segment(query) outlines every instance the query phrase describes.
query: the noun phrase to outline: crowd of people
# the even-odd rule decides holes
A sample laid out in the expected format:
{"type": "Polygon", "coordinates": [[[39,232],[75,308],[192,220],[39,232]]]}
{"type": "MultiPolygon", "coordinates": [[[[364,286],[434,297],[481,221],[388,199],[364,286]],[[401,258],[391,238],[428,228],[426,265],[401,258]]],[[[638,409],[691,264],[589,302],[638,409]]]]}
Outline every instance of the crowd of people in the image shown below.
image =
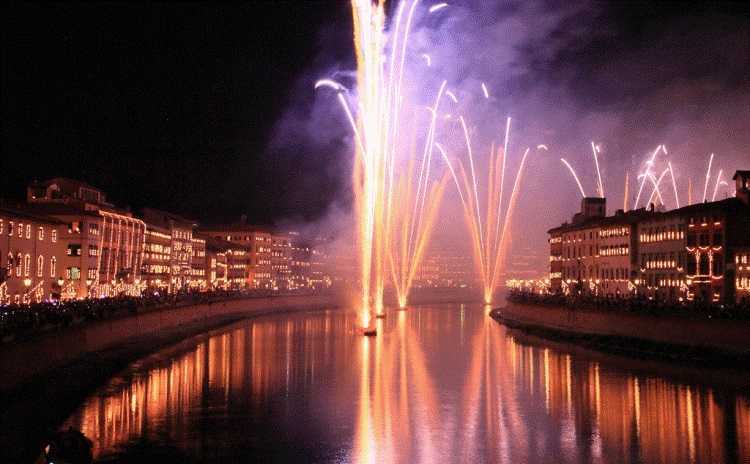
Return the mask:
{"type": "Polygon", "coordinates": [[[746,320],[750,320],[750,303],[746,301],[734,304],[722,304],[697,301],[673,301],[658,299],[650,299],[641,295],[629,297],[606,297],[586,294],[566,295],[560,292],[541,294],[519,289],[513,289],[508,296],[508,300],[515,303],[557,306],[562,306],[572,309],[618,310],[651,315],[675,315],[691,317],[699,317],[746,320]]]}
{"type": "Polygon", "coordinates": [[[103,320],[145,311],[195,304],[208,303],[236,298],[266,297],[279,294],[278,291],[255,289],[244,289],[242,290],[219,290],[204,292],[184,292],[169,294],[154,292],[145,292],[141,297],[123,296],[62,301],[53,301],[20,305],[14,304],[0,307],[0,339],[4,340],[31,335],[45,329],[58,328],[89,321],[103,320]]]}

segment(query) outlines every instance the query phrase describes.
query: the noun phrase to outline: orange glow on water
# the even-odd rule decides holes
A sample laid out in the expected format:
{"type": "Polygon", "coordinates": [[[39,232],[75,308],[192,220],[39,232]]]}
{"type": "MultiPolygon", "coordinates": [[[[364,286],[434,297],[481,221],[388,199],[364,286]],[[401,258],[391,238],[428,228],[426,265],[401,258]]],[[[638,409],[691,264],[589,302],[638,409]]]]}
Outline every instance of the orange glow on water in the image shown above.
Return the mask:
{"type": "Polygon", "coordinates": [[[334,440],[348,462],[440,462],[456,458],[466,462],[542,462],[552,452],[558,462],[579,462],[587,456],[596,461],[645,462],[742,462],[750,458],[750,402],[747,397],[712,387],[676,382],[661,376],[673,371],[684,377],[682,368],[643,368],[642,363],[597,355],[595,360],[522,341],[488,318],[480,305],[461,311],[417,308],[377,322],[377,330],[387,336],[361,339],[346,335],[358,323],[355,316],[337,312],[265,318],[143,360],[86,401],[66,424],[79,428],[93,441],[96,458],[136,441],[167,440],[191,455],[211,457],[217,450],[203,446],[230,446],[233,440],[246,440],[258,430],[207,430],[228,443],[196,440],[193,432],[207,416],[231,417],[232,411],[241,417],[252,416],[272,404],[284,405],[271,419],[281,431],[302,421],[315,431],[311,440],[334,440]],[[305,404],[313,405],[311,410],[298,409],[305,404]],[[346,430],[342,435],[333,435],[335,430],[346,430]]]}

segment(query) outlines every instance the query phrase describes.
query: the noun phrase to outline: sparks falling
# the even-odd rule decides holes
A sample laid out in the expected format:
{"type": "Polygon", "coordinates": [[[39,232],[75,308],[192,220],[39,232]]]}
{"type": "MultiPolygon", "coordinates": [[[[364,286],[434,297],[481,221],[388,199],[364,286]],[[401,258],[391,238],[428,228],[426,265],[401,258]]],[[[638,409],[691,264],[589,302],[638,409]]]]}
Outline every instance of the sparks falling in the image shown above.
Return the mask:
{"type": "MultiPolygon", "coordinates": [[[[465,159],[457,158],[454,163],[440,144],[436,144],[448,166],[459,196],[470,235],[475,266],[482,285],[483,297],[486,304],[490,304],[494,294],[499,285],[511,236],[511,225],[527,158],[531,148],[526,148],[521,157],[507,206],[503,207],[504,187],[511,119],[507,117],[503,146],[496,150],[492,142],[488,159],[486,183],[486,189],[479,188],[481,180],[477,175],[472,144],[472,138],[465,118],[462,115],[459,119],[464,137],[465,159]],[[480,200],[480,190],[485,194],[480,200]]],[[[537,149],[546,149],[545,145],[539,145],[537,149]]]]}
{"type": "MultiPolygon", "coordinates": [[[[333,89],[349,121],[355,140],[355,160],[352,181],[358,230],[357,243],[360,277],[359,304],[363,328],[371,327],[372,315],[383,315],[385,283],[390,275],[400,305],[406,305],[409,289],[430,235],[440,199],[448,178],[445,174],[439,182],[431,178],[433,152],[437,118],[441,99],[445,95],[457,102],[456,96],[446,88],[445,80],[436,91],[427,124],[412,127],[406,122],[418,119],[404,87],[409,75],[408,43],[418,1],[399,3],[390,31],[386,32],[385,1],[374,3],[370,0],[351,0],[354,29],[354,44],[357,66],[356,79],[357,93],[355,102],[349,102],[353,98],[340,83],[326,79],[319,81],[316,87],[325,86],[333,89]],[[418,138],[424,143],[416,169],[415,153],[404,153],[405,140],[418,138]],[[356,107],[356,117],[350,109],[356,107]]],[[[417,56],[422,65],[431,66],[432,61],[428,53],[417,56]]],[[[436,13],[448,5],[442,2],[429,8],[429,13],[436,13]]]]}

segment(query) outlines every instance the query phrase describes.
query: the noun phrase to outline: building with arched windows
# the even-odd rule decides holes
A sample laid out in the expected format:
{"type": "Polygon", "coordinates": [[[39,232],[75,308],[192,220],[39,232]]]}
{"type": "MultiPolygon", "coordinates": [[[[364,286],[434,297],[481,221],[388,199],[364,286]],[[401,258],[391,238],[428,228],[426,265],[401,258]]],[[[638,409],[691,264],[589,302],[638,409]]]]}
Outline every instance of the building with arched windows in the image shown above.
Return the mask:
{"type": "Polygon", "coordinates": [[[2,204],[0,208],[0,304],[40,302],[46,300],[59,298],[61,288],[59,284],[60,272],[57,262],[65,251],[64,243],[59,238],[65,223],[50,217],[31,213],[22,209],[2,204]]]}
{"type": "Polygon", "coordinates": [[[750,300],[750,171],[737,171],[733,178],[736,184],[736,196],[717,201],[698,203],[667,211],[641,209],[625,213],[620,211],[608,217],[592,206],[604,203],[604,199],[583,199],[580,213],[574,216],[573,221],[550,230],[550,279],[553,290],[611,296],[613,291],[620,296],[641,296],[664,301],[698,301],[708,303],[729,303],[750,300]]]}

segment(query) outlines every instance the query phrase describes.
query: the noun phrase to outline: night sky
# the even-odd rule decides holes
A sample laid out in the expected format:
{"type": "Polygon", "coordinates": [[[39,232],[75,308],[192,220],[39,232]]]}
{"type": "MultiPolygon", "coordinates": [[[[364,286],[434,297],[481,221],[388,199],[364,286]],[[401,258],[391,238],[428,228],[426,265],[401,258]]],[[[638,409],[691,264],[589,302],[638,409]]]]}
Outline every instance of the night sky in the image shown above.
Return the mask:
{"type": "MultiPolygon", "coordinates": [[[[315,104],[311,83],[331,70],[353,68],[350,19],[347,2],[266,2],[243,4],[41,4],[15,3],[2,9],[2,177],[0,196],[20,198],[28,181],[60,175],[82,179],[107,191],[114,202],[133,207],[153,206],[207,221],[228,220],[246,213],[253,222],[268,223],[289,219],[312,220],[324,215],[335,198],[347,205],[349,151],[341,120],[330,121],[336,128],[314,143],[287,121],[305,119],[315,104]]],[[[650,2],[582,3],[580,15],[566,15],[542,37],[529,35],[515,47],[524,51],[524,76],[508,81],[516,93],[537,91],[546,82],[545,92],[573,99],[580,118],[593,107],[617,114],[646,112],[657,119],[645,129],[660,130],[677,120],[668,110],[678,95],[681,114],[699,114],[708,103],[750,94],[750,33],[747,2],[713,3],[708,6],[650,2]],[[654,112],[654,99],[662,98],[654,112]]],[[[750,159],[747,149],[748,123],[740,113],[734,122],[740,130],[720,130],[716,137],[730,138],[738,151],[729,154],[731,165],[750,159]]],[[[598,134],[615,147],[632,135],[626,131],[640,129],[620,118],[617,128],[598,134]]],[[[518,2],[488,9],[498,16],[517,14],[518,2]]],[[[661,143],[645,133],[643,145],[661,143]]],[[[562,4],[539,4],[554,13],[562,4]]],[[[581,138],[582,153],[589,141],[581,138]]]]}

